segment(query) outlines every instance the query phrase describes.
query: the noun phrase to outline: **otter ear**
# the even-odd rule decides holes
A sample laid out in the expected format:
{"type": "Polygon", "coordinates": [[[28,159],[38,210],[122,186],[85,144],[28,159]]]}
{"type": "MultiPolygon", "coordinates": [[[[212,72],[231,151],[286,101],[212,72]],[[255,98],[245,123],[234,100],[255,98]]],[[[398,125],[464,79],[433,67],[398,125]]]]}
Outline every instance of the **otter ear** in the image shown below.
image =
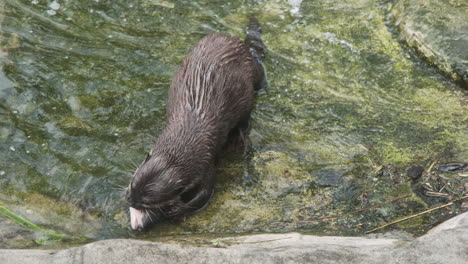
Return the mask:
{"type": "Polygon", "coordinates": [[[146,157],[144,162],[146,162],[152,157],[153,153],[153,149],[151,148],[148,153],[146,157]]]}
{"type": "Polygon", "coordinates": [[[148,161],[151,157],[151,155],[152,154],[148,153],[144,161],[144,163],[148,161]]]}

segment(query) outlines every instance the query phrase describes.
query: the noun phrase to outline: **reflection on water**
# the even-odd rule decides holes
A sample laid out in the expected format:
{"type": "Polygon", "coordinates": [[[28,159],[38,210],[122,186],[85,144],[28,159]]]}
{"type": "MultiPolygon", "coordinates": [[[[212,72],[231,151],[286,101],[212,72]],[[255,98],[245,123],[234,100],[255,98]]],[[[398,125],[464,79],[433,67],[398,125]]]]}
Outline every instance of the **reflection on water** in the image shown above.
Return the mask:
{"type": "MultiPolygon", "coordinates": [[[[335,223],[323,222],[298,229],[297,221],[328,215],[337,215],[365,207],[363,193],[374,205],[411,190],[402,173],[393,172],[392,180],[374,172],[381,164],[403,167],[413,163],[422,165],[435,158],[463,161],[467,159],[467,137],[465,95],[433,70],[417,60],[396,41],[385,24],[387,1],[372,3],[364,1],[172,1],[148,0],[130,1],[7,0],[0,4],[0,68],[0,203],[37,224],[76,237],[100,238],[138,236],[154,237],[168,234],[305,231],[328,234],[360,234],[358,223],[364,223],[364,228],[373,227],[392,218],[396,212],[406,215],[428,206],[422,200],[414,198],[410,207],[395,205],[391,208],[335,223]],[[208,209],[178,225],[161,225],[148,234],[130,233],[122,195],[133,171],[145,155],[154,137],[163,126],[167,91],[172,75],[192,46],[204,35],[211,32],[221,32],[242,37],[249,14],[255,14],[263,25],[263,38],[268,48],[267,69],[269,87],[260,92],[252,119],[251,146],[246,155],[229,155],[220,159],[215,197],[208,209]]],[[[0,234],[10,234],[10,239],[1,240],[4,246],[24,247],[33,245],[20,242],[35,234],[21,233],[16,224],[0,216],[0,234]]]]}

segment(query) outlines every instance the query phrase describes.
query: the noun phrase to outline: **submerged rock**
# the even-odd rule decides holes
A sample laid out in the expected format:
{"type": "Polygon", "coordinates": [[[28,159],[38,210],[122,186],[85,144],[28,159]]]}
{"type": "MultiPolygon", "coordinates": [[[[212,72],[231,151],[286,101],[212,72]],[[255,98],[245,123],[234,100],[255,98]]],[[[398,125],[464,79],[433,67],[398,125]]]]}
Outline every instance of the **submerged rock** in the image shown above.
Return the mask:
{"type": "Polygon", "coordinates": [[[468,88],[468,55],[467,51],[468,43],[468,20],[466,19],[468,11],[468,2],[464,1],[422,0],[399,0],[393,7],[391,12],[395,19],[395,24],[400,30],[400,37],[406,41],[409,46],[413,47],[433,64],[452,78],[462,82],[463,87],[468,88]]]}
{"type": "Polygon", "coordinates": [[[82,243],[95,235],[102,227],[97,216],[84,211],[76,205],[62,201],[57,200],[38,193],[25,193],[10,190],[9,196],[4,195],[0,195],[0,246],[7,248],[28,248],[43,245],[55,246],[59,244],[63,246],[64,241],[75,243],[82,243]]]}
{"type": "Polygon", "coordinates": [[[424,170],[424,168],[420,166],[414,165],[416,166],[412,166],[407,169],[407,174],[411,179],[416,180],[421,177],[422,174],[424,170]]]}
{"type": "Polygon", "coordinates": [[[338,168],[339,169],[333,168],[324,168],[326,169],[321,169],[316,171],[312,174],[316,176],[317,182],[320,186],[336,186],[339,184],[340,180],[345,173],[346,172],[344,169],[338,168]]]}

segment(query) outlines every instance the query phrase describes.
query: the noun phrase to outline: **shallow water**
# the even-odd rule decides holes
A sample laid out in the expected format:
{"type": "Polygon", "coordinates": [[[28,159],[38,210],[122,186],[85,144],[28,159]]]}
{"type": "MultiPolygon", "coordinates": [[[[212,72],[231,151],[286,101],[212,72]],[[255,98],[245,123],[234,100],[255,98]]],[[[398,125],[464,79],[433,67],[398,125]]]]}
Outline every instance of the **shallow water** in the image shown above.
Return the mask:
{"type": "MultiPolygon", "coordinates": [[[[115,237],[133,237],[152,238],[174,235],[301,231],[319,234],[356,235],[387,222],[428,208],[431,204],[415,195],[403,169],[410,164],[426,165],[437,158],[446,161],[467,161],[468,155],[466,94],[396,40],[387,16],[392,1],[238,1],[231,3],[220,1],[77,1],[7,0],[0,3],[0,47],[0,204],[38,225],[67,235],[69,243],[115,237]],[[263,25],[263,38],[268,50],[266,66],[269,87],[259,92],[251,124],[250,145],[246,153],[227,154],[219,159],[214,199],[207,209],[181,223],[159,225],[146,234],[129,230],[123,195],[132,174],[163,125],[167,92],[173,73],[194,44],[203,36],[211,32],[220,32],[243,37],[247,19],[253,13],[263,25]],[[410,193],[410,198],[358,215],[346,216],[350,212],[397,198],[410,193]],[[345,216],[333,221],[300,222],[304,220],[336,215],[345,216]]],[[[0,216],[0,247],[27,247],[58,244],[39,233],[0,216]]],[[[420,218],[392,228],[407,231],[424,229],[454,212],[420,218]]]]}

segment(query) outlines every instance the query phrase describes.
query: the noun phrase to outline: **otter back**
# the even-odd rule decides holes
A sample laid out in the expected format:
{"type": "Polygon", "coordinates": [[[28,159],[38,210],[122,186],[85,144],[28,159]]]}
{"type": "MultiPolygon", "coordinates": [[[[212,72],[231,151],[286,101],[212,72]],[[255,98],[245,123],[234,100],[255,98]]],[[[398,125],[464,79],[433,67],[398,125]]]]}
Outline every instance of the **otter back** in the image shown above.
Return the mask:
{"type": "Polygon", "coordinates": [[[190,112],[191,118],[195,118],[199,121],[208,123],[222,134],[220,140],[239,122],[248,118],[253,106],[255,86],[261,81],[261,70],[258,63],[252,56],[246,44],[237,38],[218,34],[212,34],[205,37],[198,43],[177,72],[170,88],[167,112],[168,121],[179,120],[190,112]]]}

